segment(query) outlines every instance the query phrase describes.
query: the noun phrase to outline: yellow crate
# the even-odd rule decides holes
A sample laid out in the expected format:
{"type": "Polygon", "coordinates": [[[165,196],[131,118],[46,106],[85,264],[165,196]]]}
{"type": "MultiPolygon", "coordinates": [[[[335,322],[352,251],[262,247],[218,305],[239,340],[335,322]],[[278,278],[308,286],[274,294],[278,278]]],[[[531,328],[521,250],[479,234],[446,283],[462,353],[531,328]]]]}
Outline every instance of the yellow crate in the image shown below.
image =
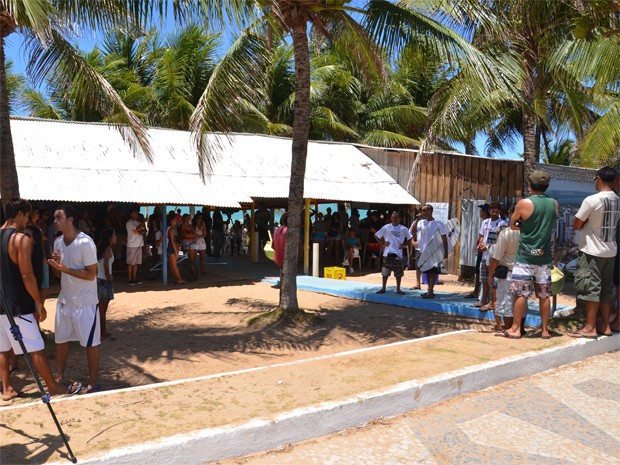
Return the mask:
{"type": "Polygon", "coordinates": [[[346,269],[341,267],[325,267],[324,270],[324,278],[336,279],[341,280],[346,280],[346,269]]]}

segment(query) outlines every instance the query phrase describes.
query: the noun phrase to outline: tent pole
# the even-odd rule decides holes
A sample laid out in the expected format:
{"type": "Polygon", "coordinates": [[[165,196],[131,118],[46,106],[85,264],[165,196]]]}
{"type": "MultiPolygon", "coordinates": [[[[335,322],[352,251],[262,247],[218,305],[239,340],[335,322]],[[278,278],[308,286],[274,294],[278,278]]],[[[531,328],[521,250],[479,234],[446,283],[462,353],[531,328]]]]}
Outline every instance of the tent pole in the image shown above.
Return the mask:
{"type": "Polygon", "coordinates": [[[310,272],[309,265],[309,260],[310,228],[310,213],[311,199],[304,199],[304,245],[303,249],[304,255],[304,274],[309,276],[310,272]]]}
{"type": "Polygon", "coordinates": [[[162,269],[163,287],[167,286],[168,281],[167,244],[168,240],[167,233],[167,218],[166,211],[167,205],[163,204],[162,207],[162,231],[163,235],[162,252],[162,269]]]}
{"type": "Polygon", "coordinates": [[[258,246],[256,238],[255,217],[255,201],[256,200],[252,199],[251,211],[250,228],[250,256],[253,263],[258,263],[258,255],[257,250],[258,246]]]}

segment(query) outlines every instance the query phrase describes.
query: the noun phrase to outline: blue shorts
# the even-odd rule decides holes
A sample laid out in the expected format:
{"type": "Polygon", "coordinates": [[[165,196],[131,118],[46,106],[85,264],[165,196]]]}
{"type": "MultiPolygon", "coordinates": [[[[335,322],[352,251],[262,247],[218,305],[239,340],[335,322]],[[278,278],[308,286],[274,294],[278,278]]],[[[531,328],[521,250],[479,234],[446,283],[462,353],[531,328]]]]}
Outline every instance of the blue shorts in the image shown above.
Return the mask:
{"type": "Polygon", "coordinates": [[[97,278],[97,292],[99,301],[109,301],[114,299],[113,281],[105,279],[97,278]]]}

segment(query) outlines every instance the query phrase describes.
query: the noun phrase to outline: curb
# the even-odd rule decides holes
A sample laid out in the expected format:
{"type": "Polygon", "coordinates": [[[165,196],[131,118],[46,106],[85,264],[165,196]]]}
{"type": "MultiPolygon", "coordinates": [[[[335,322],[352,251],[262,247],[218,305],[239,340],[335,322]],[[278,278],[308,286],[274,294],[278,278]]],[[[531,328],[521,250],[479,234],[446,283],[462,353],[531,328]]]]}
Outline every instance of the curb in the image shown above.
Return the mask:
{"type": "Polygon", "coordinates": [[[84,464],[117,465],[167,465],[171,463],[198,465],[260,452],[363,425],[378,418],[395,416],[424,407],[467,393],[487,388],[515,379],[536,374],[597,355],[620,350],[620,335],[591,340],[576,340],[570,345],[533,352],[451,372],[420,381],[416,380],[401,383],[381,391],[368,392],[340,402],[326,403],[281,414],[272,419],[257,419],[240,426],[204,429],[190,434],[172,436],[165,439],[114,450],[101,457],[79,461],[84,464]]]}

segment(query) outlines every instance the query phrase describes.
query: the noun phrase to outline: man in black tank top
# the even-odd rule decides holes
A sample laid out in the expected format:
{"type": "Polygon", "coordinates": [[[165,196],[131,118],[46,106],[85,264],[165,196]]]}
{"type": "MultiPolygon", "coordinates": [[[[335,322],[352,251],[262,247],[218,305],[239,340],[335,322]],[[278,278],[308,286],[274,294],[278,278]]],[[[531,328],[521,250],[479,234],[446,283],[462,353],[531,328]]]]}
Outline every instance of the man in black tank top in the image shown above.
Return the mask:
{"type": "MultiPolygon", "coordinates": [[[[7,204],[5,211],[7,220],[0,230],[0,284],[4,297],[4,304],[8,306],[22,334],[24,343],[41,377],[46,383],[49,393],[53,395],[66,393],[67,389],[58,383],[54,378],[44,350],[44,343],[38,328],[37,321],[43,322],[47,315],[40,298],[36,279],[33,272],[31,259],[32,239],[22,232],[28,222],[32,208],[28,201],[13,197],[7,204]]],[[[3,386],[2,401],[8,401],[20,395],[11,385],[9,371],[9,353],[12,348],[17,355],[22,353],[21,347],[11,334],[9,321],[4,307],[0,305],[0,378],[3,386]]]]}

